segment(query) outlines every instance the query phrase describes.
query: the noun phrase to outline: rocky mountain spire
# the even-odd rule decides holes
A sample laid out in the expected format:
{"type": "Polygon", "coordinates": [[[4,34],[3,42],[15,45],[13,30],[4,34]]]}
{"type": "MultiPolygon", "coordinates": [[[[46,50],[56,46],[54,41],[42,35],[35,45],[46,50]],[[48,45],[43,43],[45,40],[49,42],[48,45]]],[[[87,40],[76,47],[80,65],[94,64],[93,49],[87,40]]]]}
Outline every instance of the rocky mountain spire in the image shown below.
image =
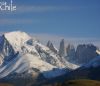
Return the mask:
{"type": "Polygon", "coordinates": [[[56,49],[51,41],[48,41],[47,43],[47,47],[52,51],[55,53],[58,53],[58,50],[56,49]]]}
{"type": "Polygon", "coordinates": [[[50,47],[51,43],[50,39],[47,43],[47,47],[50,47]]]}
{"type": "Polygon", "coordinates": [[[70,44],[69,43],[66,49],[67,57],[66,59],[70,61],[75,59],[75,52],[76,54],[75,50],[74,45],[70,44]]]}
{"type": "Polygon", "coordinates": [[[66,51],[65,42],[63,38],[60,43],[59,54],[59,56],[64,57],[66,56],[66,51]]]}
{"type": "Polygon", "coordinates": [[[76,56],[79,63],[86,63],[98,56],[100,54],[97,54],[96,49],[97,51],[97,47],[92,44],[84,44],[82,45],[78,45],[76,51],[76,56]]]}

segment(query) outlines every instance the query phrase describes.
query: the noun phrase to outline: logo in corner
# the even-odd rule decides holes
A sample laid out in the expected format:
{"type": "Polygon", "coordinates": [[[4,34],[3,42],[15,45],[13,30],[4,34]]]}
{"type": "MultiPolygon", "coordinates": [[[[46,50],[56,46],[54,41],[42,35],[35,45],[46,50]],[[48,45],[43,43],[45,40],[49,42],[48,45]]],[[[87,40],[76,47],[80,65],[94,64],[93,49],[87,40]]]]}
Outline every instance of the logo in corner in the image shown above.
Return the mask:
{"type": "Polygon", "coordinates": [[[5,2],[7,1],[0,2],[0,11],[11,11],[11,12],[16,10],[17,6],[16,8],[16,5],[14,5],[12,0],[9,2],[11,3],[5,2]]]}

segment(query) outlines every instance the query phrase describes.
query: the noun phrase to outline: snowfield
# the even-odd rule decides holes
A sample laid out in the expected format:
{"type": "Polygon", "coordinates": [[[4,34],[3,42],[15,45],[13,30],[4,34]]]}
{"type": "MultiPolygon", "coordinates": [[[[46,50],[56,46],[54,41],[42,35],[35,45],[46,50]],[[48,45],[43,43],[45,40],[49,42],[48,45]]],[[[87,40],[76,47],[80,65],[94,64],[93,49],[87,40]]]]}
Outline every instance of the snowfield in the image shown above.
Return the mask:
{"type": "MultiPolygon", "coordinates": [[[[42,44],[34,38],[28,35],[27,33],[19,31],[14,31],[16,32],[11,32],[3,34],[4,35],[0,37],[0,64],[1,62],[0,71],[0,78],[3,78],[9,75],[9,74],[18,73],[19,73],[19,74],[27,71],[27,73],[31,73],[32,71],[34,72],[35,70],[33,69],[37,69],[39,73],[43,73],[44,77],[46,78],[50,78],[54,77],[59,76],[66,73],[67,69],[70,70],[72,70],[77,68],[80,66],[71,63],[67,61],[62,57],[59,57],[59,55],[51,50],[50,47],[48,47],[42,44]],[[66,72],[65,70],[66,68],[66,72]]],[[[58,51],[54,46],[53,49],[57,50],[58,51]]]]}

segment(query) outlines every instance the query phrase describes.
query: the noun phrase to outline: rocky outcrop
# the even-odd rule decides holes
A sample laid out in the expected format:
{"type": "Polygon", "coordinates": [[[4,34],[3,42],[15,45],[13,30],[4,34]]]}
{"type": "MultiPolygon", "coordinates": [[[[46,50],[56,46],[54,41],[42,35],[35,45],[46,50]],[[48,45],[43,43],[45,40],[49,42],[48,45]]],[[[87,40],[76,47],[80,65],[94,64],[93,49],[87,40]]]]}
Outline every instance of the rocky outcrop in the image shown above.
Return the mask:
{"type": "Polygon", "coordinates": [[[9,60],[13,59],[14,54],[15,56],[15,51],[14,50],[10,44],[7,40],[4,35],[0,37],[0,61],[2,62],[0,62],[2,65],[3,60],[7,61],[11,61],[9,60]]]}
{"type": "Polygon", "coordinates": [[[97,47],[91,44],[86,44],[88,45],[82,44],[84,45],[78,45],[76,51],[76,56],[78,63],[82,63],[80,64],[86,63],[98,56],[97,52],[96,54],[97,47]]]}
{"type": "Polygon", "coordinates": [[[57,54],[58,52],[58,51],[55,47],[51,41],[48,41],[47,46],[50,50],[57,54]]]}
{"type": "Polygon", "coordinates": [[[66,49],[67,56],[65,57],[68,61],[72,61],[76,59],[75,56],[75,50],[74,45],[68,44],[67,48],[66,49]]]}
{"type": "Polygon", "coordinates": [[[65,57],[66,55],[66,51],[65,42],[63,38],[60,43],[59,54],[60,57],[65,57]]]}

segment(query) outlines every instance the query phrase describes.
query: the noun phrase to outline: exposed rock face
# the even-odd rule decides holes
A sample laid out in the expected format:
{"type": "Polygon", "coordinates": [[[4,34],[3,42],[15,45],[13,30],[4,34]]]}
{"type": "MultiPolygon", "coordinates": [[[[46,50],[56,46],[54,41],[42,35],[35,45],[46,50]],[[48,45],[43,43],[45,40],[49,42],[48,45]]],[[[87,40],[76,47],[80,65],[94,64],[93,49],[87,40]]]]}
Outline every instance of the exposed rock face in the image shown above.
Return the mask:
{"type": "Polygon", "coordinates": [[[4,35],[0,37],[0,63],[3,64],[1,63],[5,60],[6,61],[10,61],[13,57],[15,55],[15,51],[14,50],[10,44],[7,40],[4,35]]]}
{"type": "Polygon", "coordinates": [[[47,46],[50,50],[57,54],[58,52],[58,51],[54,46],[51,41],[48,41],[47,46]]]}
{"type": "Polygon", "coordinates": [[[65,42],[63,38],[60,43],[59,54],[60,57],[65,57],[66,55],[66,51],[65,42]]]}
{"type": "Polygon", "coordinates": [[[97,47],[91,44],[86,44],[88,45],[82,44],[84,45],[78,45],[77,49],[76,50],[76,57],[78,61],[78,63],[86,63],[93,59],[94,58],[98,56],[97,52],[96,54],[97,47]]]}
{"type": "Polygon", "coordinates": [[[69,44],[66,49],[67,56],[65,57],[67,60],[72,61],[76,59],[75,56],[75,52],[76,54],[75,50],[74,45],[69,44]]]}

